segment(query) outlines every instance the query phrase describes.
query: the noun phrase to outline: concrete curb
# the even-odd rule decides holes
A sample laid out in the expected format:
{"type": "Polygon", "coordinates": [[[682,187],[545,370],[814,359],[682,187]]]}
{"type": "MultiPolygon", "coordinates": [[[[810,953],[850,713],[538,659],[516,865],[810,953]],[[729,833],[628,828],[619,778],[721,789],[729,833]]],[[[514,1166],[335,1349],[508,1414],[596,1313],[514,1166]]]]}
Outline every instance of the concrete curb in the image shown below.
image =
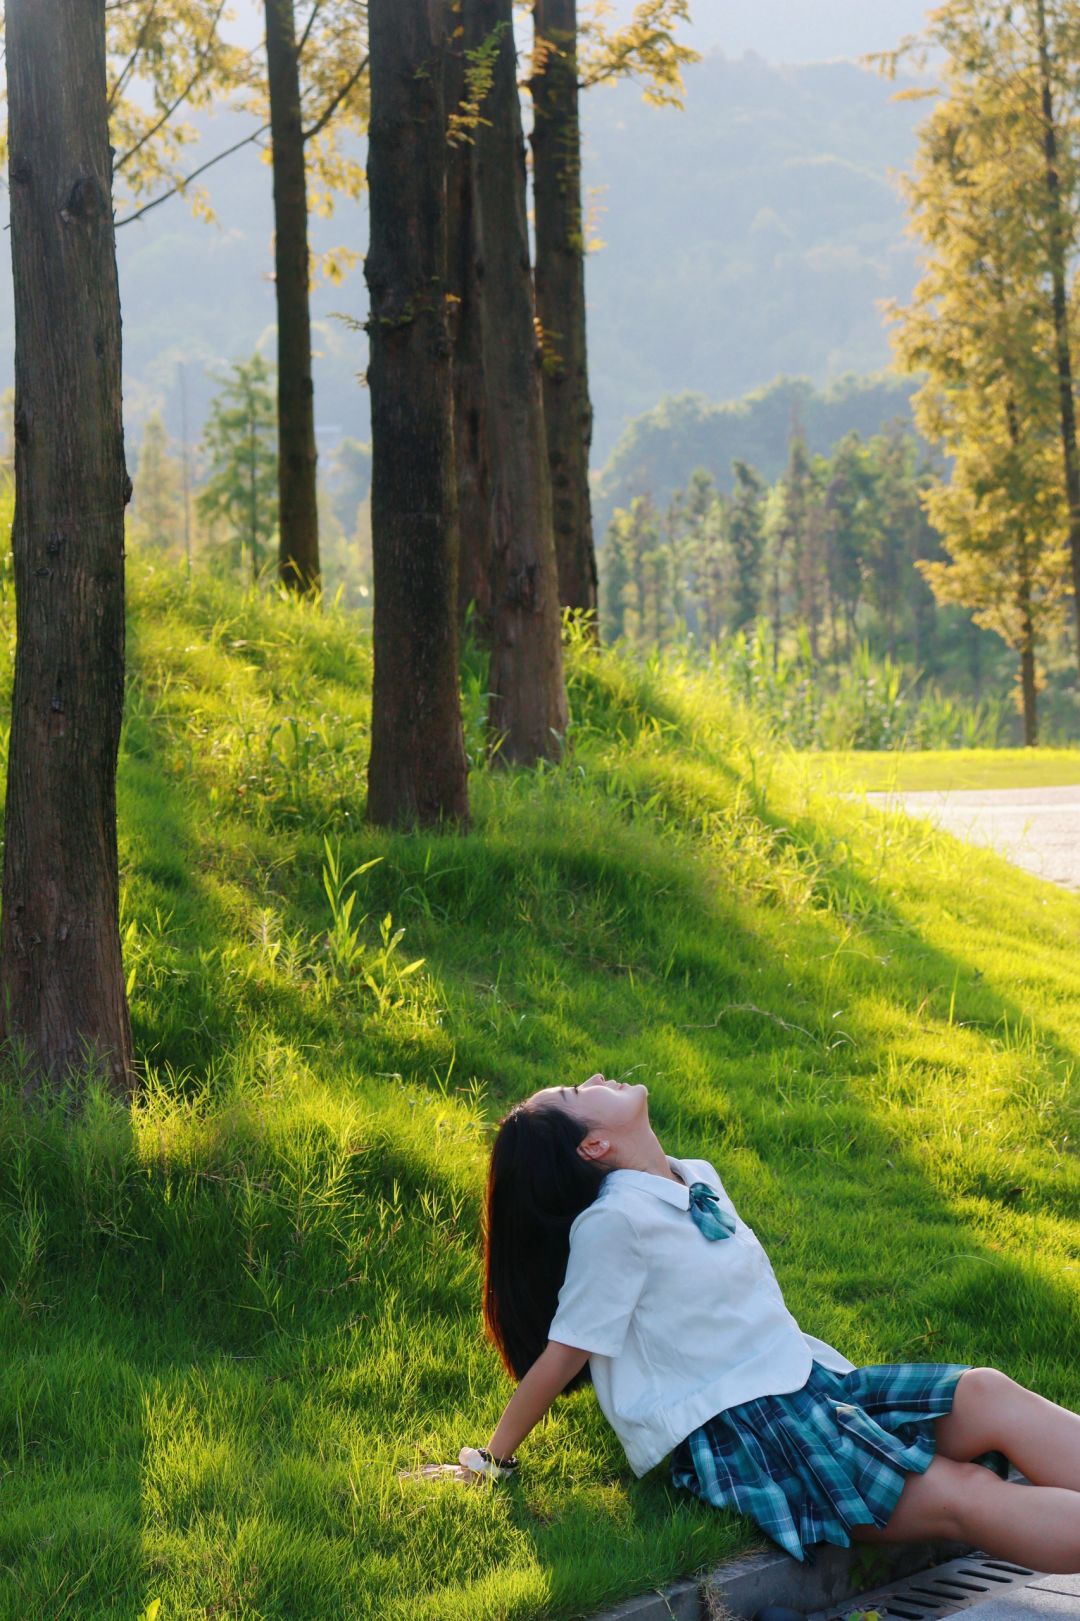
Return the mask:
{"type": "Polygon", "coordinates": [[[729,1561],[701,1578],[678,1581],[661,1591],[634,1598],[594,1616],[591,1621],[712,1621],[727,1614],[747,1620],[764,1605],[784,1605],[806,1613],[843,1602],[870,1588],[879,1586],[971,1551],[966,1545],[954,1541],[885,1546],[822,1547],[816,1550],[816,1565],[812,1570],[781,1551],[752,1553],[729,1561]],[[875,1559],[869,1572],[867,1557],[860,1560],[857,1575],[852,1567],[861,1553],[875,1559]]]}
{"type": "MultiPolygon", "coordinates": [[[[702,1577],[678,1581],[663,1590],[633,1598],[593,1616],[592,1621],[721,1621],[728,1615],[749,1620],[757,1610],[767,1605],[782,1605],[807,1613],[843,1604],[870,1590],[975,1551],[963,1542],[938,1541],[889,1545],[854,1544],[849,1548],[818,1545],[812,1569],[779,1550],[753,1552],[725,1563],[702,1577]]],[[[1012,1467],[1009,1480],[1024,1482],[1025,1477],[1012,1467]]]]}

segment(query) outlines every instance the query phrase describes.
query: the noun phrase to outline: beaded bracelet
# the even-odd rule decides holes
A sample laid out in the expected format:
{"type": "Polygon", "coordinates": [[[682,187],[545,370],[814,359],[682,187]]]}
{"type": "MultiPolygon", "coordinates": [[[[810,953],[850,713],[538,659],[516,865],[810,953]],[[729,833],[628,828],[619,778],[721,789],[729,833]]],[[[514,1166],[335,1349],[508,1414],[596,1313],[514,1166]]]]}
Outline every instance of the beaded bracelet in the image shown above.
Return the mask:
{"type": "Polygon", "coordinates": [[[519,1468],[519,1460],[515,1455],[502,1459],[495,1458],[490,1452],[483,1448],[477,1449],[480,1456],[484,1461],[505,1472],[513,1472],[519,1468]]]}
{"type": "Polygon", "coordinates": [[[500,1479],[513,1474],[519,1468],[517,1457],[501,1460],[495,1459],[487,1449],[463,1447],[459,1455],[459,1462],[473,1473],[483,1475],[491,1479],[500,1479]]]}

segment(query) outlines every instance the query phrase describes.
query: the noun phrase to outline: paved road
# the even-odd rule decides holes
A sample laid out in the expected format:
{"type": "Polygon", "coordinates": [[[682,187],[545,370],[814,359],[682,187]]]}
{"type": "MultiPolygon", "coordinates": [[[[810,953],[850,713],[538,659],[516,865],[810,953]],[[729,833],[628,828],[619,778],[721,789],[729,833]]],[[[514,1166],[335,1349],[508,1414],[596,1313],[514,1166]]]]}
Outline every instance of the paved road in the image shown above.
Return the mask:
{"type": "Polygon", "coordinates": [[[869,793],[865,796],[871,803],[900,805],[911,814],[928,819],[959,838],[995,848],[1009,860],[1040,877],[1074,891],[1080,891],[1080,786],[1018,789],[869,793]]]}
{"type": "Polygon", "coordinates": [[[1009,1595],[976,1604],[966,1613],[972,1621],[1061,1621],[1065,1618],[1075,1618],[1080,1612],[1080,1576],[1052,1575],[1043,1578],[1029,1587],[1016,1589],[1009,1595]]]}

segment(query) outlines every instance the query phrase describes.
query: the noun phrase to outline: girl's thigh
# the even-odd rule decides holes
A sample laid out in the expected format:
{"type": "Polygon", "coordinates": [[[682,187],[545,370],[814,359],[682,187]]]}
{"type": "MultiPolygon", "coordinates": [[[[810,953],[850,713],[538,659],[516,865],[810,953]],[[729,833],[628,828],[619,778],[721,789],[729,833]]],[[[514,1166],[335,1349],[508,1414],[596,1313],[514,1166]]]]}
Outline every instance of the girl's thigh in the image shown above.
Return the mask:
{"type": "Polygon", "coordinates": [[[948,1538],[959,1535],[959,1517],[973,1471],[985,1472],[981,1465],[936,1455],[924,1473],[907,1473],[902,1491],[886,1526],[880,1529],[873,1526],[853,1526],[849,1532],[853,1541],[884,1543],[920,1540],[937,1536],[948,1538]]]}

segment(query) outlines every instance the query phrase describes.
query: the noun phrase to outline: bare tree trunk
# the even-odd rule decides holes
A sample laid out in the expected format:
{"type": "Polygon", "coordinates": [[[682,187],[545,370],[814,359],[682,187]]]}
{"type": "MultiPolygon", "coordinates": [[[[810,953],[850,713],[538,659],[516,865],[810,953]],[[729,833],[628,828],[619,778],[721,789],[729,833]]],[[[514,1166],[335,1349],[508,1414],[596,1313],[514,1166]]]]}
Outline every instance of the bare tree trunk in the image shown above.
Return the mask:
{"type": "MultiPolygon", "coordinates": [[[[1021,623],[1020,651],[1024,741],[1025,746],[1037,746],[1038,737],[1036,659],[1036,636],[1032,604],[1032,584],[1030,548],[1027,535],[1021,531],[1017,538],[1017,602],[1021,623]]],[[[1023,447],[1019,414],[1011,398],[1006,405],[1007,424],[1011,445],[1018,455],[1023,447]]]]}
{"type": "MultiPolygon", "coordinates": [[[[474,605],[474,632],[484,645],[491,645],[491,566],[494,547],[488,450],[482,331],[482,264],[475,204],[476,165],[474,140],[467,133],[450,142],[447,154],[447,218],[451,340],[453,347],[454,426],[459,529],[458,620],[463,626],[470,602],[474,605]]],[[[445,80],[447,116],[461,106],[465,92],[463,43],[458,38],[447,48],[445,80]]]]}
{"type": "Polygon", "coordinates": [[[258,585],[259,574],[258,517],[256,421],[252,402],[249,423],[249,502],[251,559],[253,584],[258,585]]]}
{"type": "Polygon", "coordinates": [[[1020,601],[1022,620],[1022,634],[1020,647],[1024,742],[1025,746],[1035,747],[1038,743],[1037,687],[1036,672],[1036,643],[1031,609],[1030,582],[1025,576],[1021,584],[1020,601]]]}
{"type": "Polygon", "coordinates": [[[1075,402],[1069,325],[1066,246],[1060,185],[1057,139],[1045,0],[1036,0],[1035,14],[1043,122],[1043,144],[1049,220],[1048,245],[1051,275],[1052,305],[1065,487],[1069,518],[1069,541],[1080,648],[1080,457],[1078,453],[1075,402]]]}
{"type": "Polygon", "coordinates": [[[0,970],[3,1037],[27,1053],[36,1086],[94,1062],[117,1092],[129,1093],[135,1080],[119,935],[115,779],[124,686],[124,509],[132,491],[124,456],[121,398],[121,327],[111,197],[111,155],[107,122],[104,0],[8,0],[6,11],[11,236],[15,313],[15,515],[13,531],[17,640],[6,806],[0,970]]]}
{"type": "Polygon", "coordinates": [[[782,627],[781,600],[781,581],[782,551],[776,554],[773,558],[770,596],[771,600],[772,656],[773,674],[777,673],[778,668],[780,639],[782,627]]]}
{"type": "Polygon", "coordinates": [[[512,0],[464,0],[465,45],[476,50],[489,40],[497,42],[491,85],[476,138],[477,187],[476,194],[483,265],[483,337],[494,532],[489,727],[500,761],[527,764],[561,755],[568,715],[562,665],[561,622],[552,515],[552,503],[527,226],[525,152],[517,83],[512,0]]]}
{"type": "Polygon", "coordinates": [[[551,480],[560,602],[565,607],[596,611],[597,583],[589,478],[593,417],[588,384],[585,283],[585,225],[583,220],[577,52],[577,0],[534,0],[534,28],[538,39],[555,48],[541,54],[542,68],[530,81],[535,113],[532,137],[536,238],[536,298],[544,348],[543,395],[551,480]]]}
{"type": "Polygon", "coordinates": [[[1029,546],[1026,537],[1021,535],[1018,546],[1018,584],[1017,599],[1021,620],[1021,633],[1020,648],[1024,743],[1025,747],[1036,747],[1038,742],[1037,685],[1036,660],[1036,636],[1032,606],[1032,589],[1029,546]]]}
{"type": "Polygon", "coordinates": [[[272,147],[275,232],[275,286],[277,313],[277,349],[279,525],[279,575],[291,589],[308,592],[318,589],[320,573],[316,472],[317,451],[315,435],[310,320],[310,268],[304,134],[293,0],[265,0],[266,43],[272,147]]]}
{"type": "Polygon", "coordinates": [[[972,684],[972,692],[975,703],[981,700],[983,680],[981,633],[973,618],[968,618],[965,628],[966,648],[968,671],[972,684]]]}
{"type": "Polygon", "coordinates": [[[371,753],[368,774],[368,818],[376,824],[402,826],[468,820],[467,773],[460,708],[457,631],[457,550],[450,348],[446,315],[446,151],[440,53],[444,45],[443,0],[370,0],[371,109],[368,166],[372,235],[365,269],[372,307],[369,321],[373,456],[372,513],[374,591],[374,675],[371,753]]]}

